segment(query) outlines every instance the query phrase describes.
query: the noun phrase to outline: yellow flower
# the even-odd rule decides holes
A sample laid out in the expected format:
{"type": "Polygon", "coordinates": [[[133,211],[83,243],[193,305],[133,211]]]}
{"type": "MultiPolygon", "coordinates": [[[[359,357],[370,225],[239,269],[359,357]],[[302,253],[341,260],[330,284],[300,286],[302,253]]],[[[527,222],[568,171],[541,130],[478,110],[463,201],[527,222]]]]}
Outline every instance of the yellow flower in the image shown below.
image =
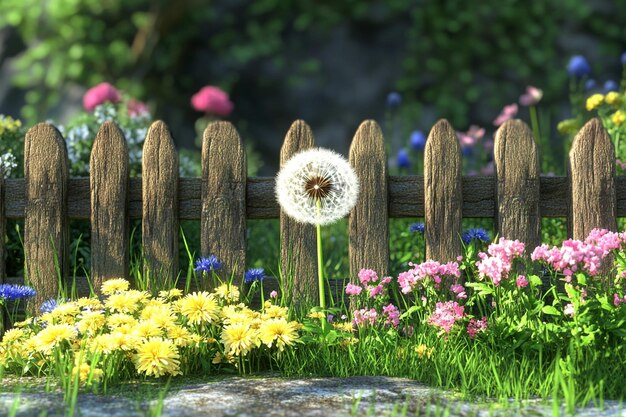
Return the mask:
{"type": "Polygon", "coordinates": [[[139,373],[144,373],[148,376],[160,377],[167,374],[172,375],[177,375],[181,374],[180,368],[179,353],[172,341],[158,337],[154,337],[146,341],[137,348],[137,353],[134,357],[134,361],[136,368],[139,373]]]}
{"type": "Polygon", "coordinates": [[[128,292],[119,292],[109,296],[105,303],[105,307],[111,311],[115,312],[131,314],[135,312],[139,307],[137,300],[133,295],[128,292]]]}
{"type": "Polygon", "coordinates": [[[96,299],[98,298],[92,298],[82,297],[77,300],[76,301],[76,306],[77,304],[80,308],[92,310],[99,310],[103,309],[103,305],[100,300],[96,299]]]}
{"type": "Polygon", "coordinates": [[[424,344],[420,344],[414,348],[416,353],[417,353],[418,357],[423,358],[430,358],[434,349],[433,348],[429,348],[424,344]]]}
{"type": "Polygon", "coordinates": [[[181,314],[189,319],[189,324],[214,323],[218,320],[219,307],[211,295],[208,292],[204,291],[199,293],[195,292],[184,297],[180,305],[181,314]]]}
{"type": "Polygon", "coordinates": [[[184,347],[190,345],[192,342],[191,333],[185,328],[178,326],[171,326],[167,331],[167,337],[174,342],[175,346],[184,347]]]}
{"type": "Polygon", "coordinates": [[[87,363],[82,363],[73,367],[72,372],[72,377],[74,378],[78,375],[81,384],[85,384],[89,381],[92,382],[96,382],[100,381],[103,375],[103,371],[101,369],[93,367],[87,363]]]}
{"type": "Polygon", "coordinates": [[[150,320],[158,327],[162,329],[166,329],[174,325],[174,318],[173,313],[169,305],[161,302],[154,302],[157,300],[153,300],[149,302],[141,313],[141,318],[150,320]]]}
{"type": "Polygon", "coordinates": [[[2,345],[6,345],[18,341],[24,337],[25,333],[23,329],[19,328],[13,328],[11,329],[6,331],[4,334],[2,341],[2,345]]]}
{"type": "Polygon", "coordinates": [[[250,323],[258,317],[258,313],[251,310],[243,304],[239,304],[237,305],[232,305],[226,306],[222,309],[221,314],[225,324],[244,323],[252,324],[250,323]]]}
{"type": "Polygon", "coordinates": [[[307,316],[307,317],[315,319],[322,319],[326,318],[325,314],[323,312],[319,311],[311,311],[307,316]]]}
{"type": "Polygon", "coordinates": [[[607,104],[612,105],[619,104],[620,102],[620,94],[614,91],[610,91],[612,92],[607,93],[605,97],[605,100],[607,104]]]}
{"type": "Polygon", "coordinates": [[[235,286],[228,284],[222,284],[213,291],[216,297],[220,300],[227,302],[238,302],[240,295],[239,289],[235,286]]]}
{"type": "Polygon", "coordinates": [[[297,322],[287,322],[287,320],[283,318],[277,318],[264,321],[262,323],[259,330],[261,341],[270,348],[271,348],[274,343],[278,347],[279,351],[283,351],[285,345],[290,346],[298,339],[297,328],[297,322]]]}
{"type": "Polygon", "coordinates": [[[344,322],[342,323],[333,323],[333,327],[338,330],[346,332],[352,333],[354,329],[353,324],[352,322],[344,322]]]}
{"type": "Polygon", "coordinates": [[[352,336],[348,338],[341,340],[340,345],[342,348],[346,348],[349,346],[357,344],[359,341],[359,339],[355,337],[352,336]]]}
{"type": "Polygon", "coordinates": [[[155,336],[161,336],[162,330],[156,324],[153,320],[140,320],[134,328],[132,333],[137,337],[146,339],[155,336]]]}
{"type": "Polygon", "coordinates": [[[233,355],[229,354],[224,355],[220,352],[217,352],[212,360],[212,363],[215,364],[225,363],[229,363],[231,364],[235,362],[235,359],[233,355]]]}
{"type": "Polygon", "coordinates": [[[79,317],[80,319],[77,324],[78,329],[81,333],[85,333],[93,335],[99,332],[103,327],[105,325],[106,319],[102,311],[84,311],[79,317]]]}
{"type": "Polygon", "coordinates": [[[626,121],[626,114],[623,110],[619,110],[614,113],[611,117],[612,122],[617,126],[619,126],[626,121]]]}
{"type": "Polygon", "coordinates": [[[77,336],[77,332],[73,325],[65,324],[51,324],[42,330],[35,336],[33,337],[36,351],[46,353],[50,353],[53,349],[64,341],[71,341],[77,336]]]}
{"type": "Polygon", "coordinates": [[[226,354],[239,355],[245,355],[252,349],[255,344],[258,344],[258,332],[245,323],[233,323],[235,324],[228,325],[223,328],[221,335],[221,341],[224,345],[226,354]]]}
{"type": "Polygon", "coordinates": [[[119,313],[114,313],[109,316],[106,320],[108,327],[115,328],[126,325],[130,326],[134,326],[137,324],[137,320],[132,316],[127,314],[119,313]]]}
{"type": "Polygon", "coordinates": [[[285,307],[281,307],[277,305],[271,305],[265,307],[262,317],[265,321],[267,319],[278,318],[282,318],[287,319],[288,315],[288,309],[285,307]]]}
{"type": "Polygon", "coordinates": [[[602,104],[604,100],[604,95],[600,94],[593,94],[587,99],[586,104],[586,108],[589,112],[590,111],[596,108],[602,104]]]}
{"type": "Polygon", "coordinates": [[[114,278],[103,282],[101,286],[101,290],[102,294],[107,295],[111,295],[117,292],[127,291],[130,287],[130,283],[126,280],[122,278],[114,278]]]}
{"type": "Polygon", "coordinates": [[[76,316],[80,313],[80,309],[78,305],[74,302],[66,302],[68,303],[59,304],[54,310],[49,313],[45,314],[41,316],[42,320],[46,321],[51,324],[74,324],[76,320],[76,316]]]}
{"type": "Polygon", "coordinates": [[[176,288],[172,288],[172,289],[165,291],[164,290],[159,292],[159,297],[162,299],[166,300],[170,300],[181,297],[183,293],[182,290],[176,288]]]}

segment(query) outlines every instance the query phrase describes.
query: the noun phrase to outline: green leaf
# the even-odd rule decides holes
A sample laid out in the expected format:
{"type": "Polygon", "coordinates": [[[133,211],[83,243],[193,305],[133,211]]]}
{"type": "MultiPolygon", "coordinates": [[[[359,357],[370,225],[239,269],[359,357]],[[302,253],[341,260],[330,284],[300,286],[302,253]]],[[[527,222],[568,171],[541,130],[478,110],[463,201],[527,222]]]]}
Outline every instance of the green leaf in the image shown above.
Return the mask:
{"type": "Polygon", "coordinates": [[[559,311],[553,306],[547,305],[549,306],[545,306],[541,309],[544,314],[553,315],[560,315],[559,311]]]}

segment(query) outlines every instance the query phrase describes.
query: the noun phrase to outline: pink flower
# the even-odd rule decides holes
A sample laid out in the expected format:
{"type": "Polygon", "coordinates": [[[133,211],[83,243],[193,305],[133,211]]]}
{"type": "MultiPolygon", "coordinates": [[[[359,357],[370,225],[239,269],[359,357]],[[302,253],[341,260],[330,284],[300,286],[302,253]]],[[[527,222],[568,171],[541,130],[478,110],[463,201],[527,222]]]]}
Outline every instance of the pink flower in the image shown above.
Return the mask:
{"type": "Polygon", "coordinates": [[[523,275],[519,275],[516,280],[516,284],[518,288],[524,288],[528,286],[529,282],[527,278],[523,275]]]}
{"type": "Polygon", "coordinates": [[[517,114],[518,110],[518,104],[514,103],[504,107],[502,111],[498,116],[493,122],[494,126],[499,126],[505,122],[506,121],[511,119],[517,114]]]}
{"type": "Polygon", "coordinates": [[[359,295],[362,291],[362,287],[352,284],[353,283],[348,283],[345,290],[346,294],[350,296],[354,296],[359,295]]]}
{"type": "Polygon", "coordinates": [[[483,332],[487,330],[488,326],[487,319],[488,318],[484,317],[480,320],[477,320],[473,318],[469,321],[467,329],[468,334],[470,338],[474,338],[479,332],[483,332]]]}
{"type": "Polygon", "coordinates": [[[144,103],[138,100],[132,99],[131,98],[128,102],[128,112],[129,116],[134,117],[142,116],[142,115],[151,113],[150,112],[148,106],[144,103]]]}
{"type": "Polygon", "coordinates": [[[485,129],[475,125],[471,125],[467,132],[457,132],[457,136],[459,140],[461,147],[472,147],[483,137],[485,133],[485,129]]]}
{"type": "Polygon", "coordinates": [[[370,324],[368,325],[375,325],[378,315],[375,309],[371,308],[370,310],[362,309],[353,311],[353,323],[358,326],[370,324]]]}
{"type": "Polygon", "coordinates": [[[575,313],[574,305],[571,302],[564,307],[564,315],[573,317],[575,313]]]}
{"type": "Polygon", "coordinates": [[[456,294],[456,298],[459,299],[466,299],[467,297],[464,286],[460,284],[452,284],[450,287],[450,291],[451,291],[456,294]]]}
{"type": "Polygon", "coordinates": [[[543,92],[542,90],[532,86],[528,86],[526,89],[526,93],[519,97],[519,103],[524,106],[532,106],[536,105],[540,101],[543,96],[543,92]]]}
{"type": "Polygon", "coordinates": [[[360,281],[363,285],[367,285],[370,282],[375,282],[379,279],[375,271],[368,269],[363,268],[359,271],[358,276],[358,277],[360,281]]]}
{"type": "Polygon", "coordinates": [[[108,101],[114,103],[121,101],[121,95],[118,90],[109,83],[104,82],[95,86],[88,90],[83,97],[83,105],[86,111],[93,111],[98,106],[108,101]]]}
{"type": "Polygon", "coordinates": [[[369,294],[370,298],[374,298],[382,294],[384,289],[383,285],[378,285],[374,287],[368,287],[369,294]]]}
{"type": "Polygon", "coordinates": [[[385,324],[390,325],[392,325],[397,328],[400,322],[399,318],[400,314],[398,309],[395,305],[391,304],[386,305],[388,306],[383,306],[383,316],[387,317],[385,324]]]}
{"type": "Polygon", "coordinates": [[[270,294],[270,298],[275,299],[276,299],[278,295],[277,291],[273,290],[270,294]]]}
{"type": "Polygon", "coordinates": [[[191,103],[195,110],[212,114],[222,117],[226,117],[232,112],[234,105],[230,100],[229,95],[218,87],[210,86],[205,86],[195,94],[192,96],[191,103]]]}
{"type": "Polygon", "coordinates": [[[449,333],[456,322],[460,320],[464,317],[464,307],[459,305],[456,301],[448,301],[444,303],[440,302],[436,302],[436,309],[427,320],[428,324],[441,328],[445,333],[449,333]]]}

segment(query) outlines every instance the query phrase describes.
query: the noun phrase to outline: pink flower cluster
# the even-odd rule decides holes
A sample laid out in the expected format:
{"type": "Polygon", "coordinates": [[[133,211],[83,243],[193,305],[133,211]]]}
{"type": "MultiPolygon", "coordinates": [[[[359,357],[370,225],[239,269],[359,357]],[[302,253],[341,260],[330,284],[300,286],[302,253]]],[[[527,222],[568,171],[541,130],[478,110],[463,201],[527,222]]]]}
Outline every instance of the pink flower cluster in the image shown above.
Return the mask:
{"type": "Polygon", "coordinates": [[[390,303],[390,304],[383,306],[382,315],[379,315],[375,308],[355,310],[353,313],[353,325],[360,326],[368,325],[372,326],[376,325],[378,320],[384,320],[384,325],[389,326],[398,327],[400,323],[399,319],[400,315],[399,309],[394,305],[390,303]]]}
{"type": "Polygon", "coordinates": [[[234,106],[230,99],[228,94],[219,88],[212,86],[205,86],[192,96],[191,102],[192,106],[195,110],[216,115],[222,117],[228,116],[233,110],[234,106]]]}
{"type": "Polygon", "coordinates": [[[435,288],[439,288],[440,285],[444,276],[449,276],[460,277],[460,271],[458,263],[454,262],[450,262],[446,264],[441,264],[433,260],[429,260],[421,264],[415,265],[411,263],[409,265],[414,266],[411,270],[403,272],[398,275],[398,282],[401,288],[401,291],[405,294],[411,293],[416,286],[421,287],[429,280],[433,280],[435,288]]]}
{"type": "Polygon", "coordinates": [[[445,333],[449,333],[456,322],[463,319],[464,315],[464,307],[453,301],[448,301],[446,302],[437,302],[435,310],[427,320],[428,324],[441,328],[445,333]]]}
{"type": "Polygon", "coordinates": [[[353,323],[358,326],[362,326],[368,324],[372,326],[375,325],[378,317],[378,314],[375,308],[368,309],[370,310],[365,309],[355,310],[353,313],[353,323]]]}
{"type": "Polygon", "coordinates": [[[474,338],[479,332],[483,332],[487,330],[488,326],[487,318],[483,316],[483,318],[479,320],[473,319],[475,318],[470,319],[469,324],[468,322],[467,332],[470,338],[474,338]]]}
{"type": "Polygon", "coordinates": [[[626,294],[622,299],[616,292],[614,295],[614,304],[616,307],[623,303],[626,303],[626,294]]]}
{"type": "Polygon", "coordinates": [[[529,282],[525,275],[518,275],[517,279],[516,280],[516,284],[518,288],[524,288],[528,286],[529,282]]]}
{"type": "Polygon", "coordinates": [[[518,240],[509,240],[501,237],[498,243],[493,243],[489,245],[487,253],[481,252],[479,254],[480,261],[476,263],[479,273],[481,279],[487,278],[491,279],[495,286],[499,286],[502,279],[506,279],[511,269],[512,265],[514,259],[523,255],[526,246],[518,240]]]}
{"type": "Polygon", "coordinates": [[[379,296],[384,296],[385,294],[384,288],[391,282],[392,278],[390,277],[384,277],[383,279],[379,279],[376,272],[370,269],[361,269],[358,275],[361,286],[350,283],[347,284],[345,291],[348,296],[358,296],[364,290],[366,291],[370,298],[375,298],[379,296]]]}
{"type": "Polygon", "coordinates": [[[622,244],[626,243],[626,232],[618,233],[609,231],[605,229],[593,229],[585,241],[573,240],[571,239],[563,242],[560,248],[554,247],[550,248],[547,244],[543,244],[535,249],[530,258],[535,261],[539,260],[543,261],[556,271],[564,274],[567,282],[570,282],[573,274],[581,270],[587,273],[591,276],[595,276],[600,272],[601,262],[612,250],[619,249],[622,244]]]}
{"type": "Polygon", "coordinates": [[[450,291],[456,294],[456,298],[459,299],[467,299],[467,295],[465,291],[465,287],[463,285],[459,284],[452,284],[450,287],[450,291]]]}
{"type": "Polygon", "coordinates": [[[86,111],[93,111],[97,106],[107,102],[118,103],[121,99],[121,94],[115,87],[108,83],[104,82],[89,89],[83,97],[83,105],[86,111]]]}

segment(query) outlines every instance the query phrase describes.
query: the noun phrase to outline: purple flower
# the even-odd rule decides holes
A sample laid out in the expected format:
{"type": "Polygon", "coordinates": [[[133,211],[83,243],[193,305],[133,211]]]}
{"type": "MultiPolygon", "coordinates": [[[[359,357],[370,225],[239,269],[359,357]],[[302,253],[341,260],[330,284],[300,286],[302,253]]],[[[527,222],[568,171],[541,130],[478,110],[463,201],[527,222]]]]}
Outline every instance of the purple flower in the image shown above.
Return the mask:
{"type": "Polygon", "coordinates": [[[483,228],[472,228],[463,233],[462,238],[463,241],[466,245],[471,243],[472,239],[477,241],[486,243],[490,241],[489,233],[483,228]]]}
{"type": "Polygon", "coordinates": [[[196,272],[204,272],[208,273],[212,271],[215,271],[221,268],[222,264],[215,255],[209,255],[209,257],[203,257],[199,258],[196,262],[196,266],[194,270],[196,272]]]}
{"type": "Polygon", "coordinates": [[[584,56],[580,55],[574,55],[570,60],[567,66],[567,70],[570,75],[577,78],[581,78],[587,76],[591,73],[591,68],[588,62],[584,56]]]}
{"type": "Polygon", "coordinates": [[[265,277],[264,269],[262,268],[250,268],[252,269],[248,269],[245,273],[244,282],[247,283],[252,283],[256,281],[262,281],[265,277]]]}
{"type": "Polygon", "coordinates": [[[622,65],[626,66],[626,52],[623,52],[620,58],[622,65]]]}
{"type": "Polygon", "coordinates": [[[607,80],[604,85],[603,92],[605,94],[606,94],[612,91],[618,91],[619,89],[619,87],[617,83],[613,80],[607,80]]]}
{"type": "Polygon", "coordinates": [[[585,90],[587,90],[587,91],[595,89],[597,86],[597,82],[593,79],[587,79],[585,83],[585,90]]]}
{"type": "Polygon", "coordinates": [[[424,223],[412,223],[409,227],[409,231],[412,232],[418,232],[422,234],[423,234],[425,230],[425,226],[424,223]]]}
{"type": "Polygon", "coordinates": [[[406,149],[403,148],[398,151],[397,158],[397,163],[398,167],[402,168],[406,168],[410,167],[411,164],[408,153],[406,149]]]}
{"type": "Polygon", "coordinates": [[[31,287],[22,285],[4,284],[0,284],[0,303],[6,301],[10,301],[34,297],[36,295],[36,291],[31,287]]]}
{"type": "Polygon", "coordinates": [[[51,298],[47,300],[42,303],[39,309],[42,314],[45,313],[49,313],[53,311],[58,305],[58,303],[56,299],[51,298]]]}
{"type": "Polygon", "coordinates": [[[411,133],[410,137],[410,141],[411,147],[415,150],[420,151],[424,150],[426,143],[427,138],[426,137],[422,131],[416,130],[411,133]]]}
{"type": "Polygon", "coordinates": [[[401,105],[402,101],[402,96],[397,92],[393,91],[388,94],[387,99],[387,107],[391,109],[393,109],[397,108],[401,105]]]}

